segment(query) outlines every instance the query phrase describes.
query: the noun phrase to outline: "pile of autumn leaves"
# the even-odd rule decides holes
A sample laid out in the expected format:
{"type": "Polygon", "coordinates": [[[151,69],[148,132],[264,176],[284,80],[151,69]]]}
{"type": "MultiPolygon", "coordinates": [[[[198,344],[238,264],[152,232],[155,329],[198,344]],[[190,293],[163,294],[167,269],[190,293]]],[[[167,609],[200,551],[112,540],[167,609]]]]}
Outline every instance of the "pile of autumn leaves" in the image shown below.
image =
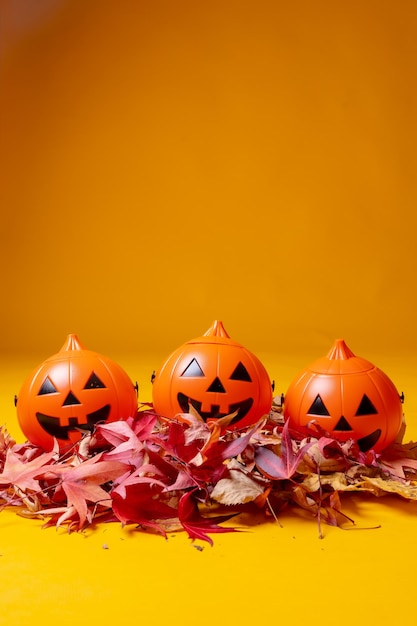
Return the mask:
{"type": "Polygon", "coordinates": [[[392,492],[404,498],[417,500],[417,447],[413,444],[395,444],[381,454],[361,452],[353,440],[342,444],[320,431],[312,431],[311,436],[302,438],[290,432],[277,410],[254,426],[240,431],[229,431],[220,423],[207,424],[196,414],[179,414],[175,420],[165,420],[146,407],[135,418],[101,425],[92,433],[88,433],[64,456],[57,447],[48,453],[29,443],[17,444],[5,430],[0,430],[0,498],[3,507],[15,506],[19,514],[45,518],[45,526],[65,526],[70,530],[81,530],[97,521],[116,521],[165,534],[183,528],[191,538],[212,542],[211,533],[232,532],[234,527],[219,525],[248,507],[276,518],[286,506],[296,505],[307,511],[320,522],[340,526],[350,519],[341,511],[341,493],[351,491],[364,491],[378,496],[392,492]]]}

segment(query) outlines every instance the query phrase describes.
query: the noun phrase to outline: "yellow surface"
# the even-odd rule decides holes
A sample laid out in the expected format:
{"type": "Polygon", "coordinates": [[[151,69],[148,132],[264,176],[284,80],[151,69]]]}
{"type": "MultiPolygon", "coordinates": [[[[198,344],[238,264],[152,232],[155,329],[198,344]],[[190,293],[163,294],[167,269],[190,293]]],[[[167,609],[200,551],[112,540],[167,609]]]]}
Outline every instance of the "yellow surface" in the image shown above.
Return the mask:
{"type": "MultiPolygon", "coordinates": [[[[347,625],[390,624],[394,614],[399,623],[408,624],[413,614],[410,605],[415,586],[417,502],[410,503],[390,496],[378,499],[361,495],[342,497],[343,511],[355,521],[355,526],[347,523],[344,530],[322,525],[323,539],[319,539],[317,521],[297,509],[282,513],[277,523],[258,514],[245,512],[227,523],[239,527],[239,533],[213,535],[213,547],[202,541],[191,542],[185,532],[169,533],[168,539],[118,524],[100,524],[69,536],[65,529],[42,529],[42,521],[22,519],[9,509],[0,513],[0,560],[2,575],[0,624],[22,623],[24,619],[56,621],[60,624],[88,623],[113,624],[123,621],[145,619],[148,624],[174,623],[184,625],[246,623],[252,620],[276,621],[284,615],[294,623],[304,622],[347,625]]],[[[1,413],[8,430],[24,441],[17,426],[12,400],[28,362],[3,361],[0,373],[2,382],[1,413]]],[[[412,417],[405,440],[416,439],[417,394],[413,377],[406,374],[411,362],[404,362],[399,368],[391,367],[390,374],[404,384],[406,414],[412,417]]],[[[123,358],[121,362],[129,373],[146,374],[147,366],[123,358]]],[[[291,371],[280,369],[284,386],[291,371]]]]}
{"type": "MultiPolygon", "coordinates": [[[[140,385],[140,399],[150,400],[150,374],[177,345],[204,332],[215,319],[222,319],[229,334],[260,356],[281,393],[303,365],[326,353],[336,337],[343,337],[354,352],[378,364],[406,395],[407,439],[417,438],[415,275],[417,267],[416,226],[416,117],[417,5],[412,1],[231,1],[0,0],[0,124],[1,288],[0,395],[2,420],[19,439],[13,400],[27,372],[61,347],[67,334],[74,331],[86,346],[116,359],[140,385]]],[[[361,527],[382,526],[374,530],[347,531],[325,527],[325,540],[318,540],[315,522],[290,511],[281,517],[281,525],[241,519],[246,532],[214,536],[215,546],[197,550],[183,533],[164,539],[104,525],[70,537],[4,511],[0,516],[1,623],[22,623],[23,618],[84,624],[147,619],[147,623],[229,623],[291,619],[292,623],[382,624],[411,622],[416,560],[415,524],[416,506],[391,498],[376,501],[357,497],[346,501],[346,510],[361,527]]]]}

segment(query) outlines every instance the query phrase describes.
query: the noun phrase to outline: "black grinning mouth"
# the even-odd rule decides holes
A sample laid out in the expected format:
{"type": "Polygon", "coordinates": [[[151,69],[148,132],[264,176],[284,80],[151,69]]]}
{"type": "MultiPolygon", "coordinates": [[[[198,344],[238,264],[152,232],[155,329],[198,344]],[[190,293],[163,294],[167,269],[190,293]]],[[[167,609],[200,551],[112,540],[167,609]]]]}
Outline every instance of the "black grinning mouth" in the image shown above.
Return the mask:
{"type": "Polygon", "coordinates": [[[110,412],[110,405],[108,404],[86,415],[88,421],[85,423],[79,423],[78,418],[74,417],[69,417],[67,426],[61,426],[60,419],[56,417],[47,415],[40,412],[36,412],[36,417],[41,427],[50,435],[58,439],[65,440],[69,440],[69,432],[76,431],[87,431],[92,432],[95,426],[100,422],[104,422],[108,419],[110,412]]]}
{"type": "Polygon", "coordinates": [[[381,435],[381,429],[377,429],[368,435],[358,439],[358,443],[359,447],[362,452],[366,452],[375,446],[381,435]]]}
{"type": "Polygon", "coordinates": [[[177,396],[177,399],[182,411],[188,413],[191,405],[202,418],[205,422],[209,419],[218,419],[236,412],[238,413],[229,424],[233,424],[243,419],[251,409],[253,404],[253,398],[248,398],[240,402],[229,405],[229,410],[225,413],[220,412],[220,405],[212,403],[210,411],[201,411],[202,403],[180,392],[177,396]]]}

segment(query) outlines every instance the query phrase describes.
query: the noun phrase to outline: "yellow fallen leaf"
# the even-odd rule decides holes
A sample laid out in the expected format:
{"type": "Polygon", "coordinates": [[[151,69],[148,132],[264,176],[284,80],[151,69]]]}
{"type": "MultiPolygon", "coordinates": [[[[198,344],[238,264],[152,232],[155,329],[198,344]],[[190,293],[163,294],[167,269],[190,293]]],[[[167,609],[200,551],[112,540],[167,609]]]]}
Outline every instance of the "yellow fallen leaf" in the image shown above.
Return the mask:
{"type": "Polygon", "coordinates": [[[364,477],[363,481],[357,486],[359,490],[364,490],[372,492],[374,495],[379,496],[389,493],[396,494],[406,499],[413,500],[417,500],[417,485],[409,483],[402,483],[396,480],[390,479],[384,479],[380,477],[364,477]]]}

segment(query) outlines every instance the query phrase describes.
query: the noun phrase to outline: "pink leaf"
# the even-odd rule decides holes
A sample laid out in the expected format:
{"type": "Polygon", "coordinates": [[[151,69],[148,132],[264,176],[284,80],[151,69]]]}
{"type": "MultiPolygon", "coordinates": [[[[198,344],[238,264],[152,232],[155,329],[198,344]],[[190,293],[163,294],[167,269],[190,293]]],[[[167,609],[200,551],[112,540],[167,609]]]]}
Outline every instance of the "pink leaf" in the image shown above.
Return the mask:
{"type": "Polygon", "coordinates": [[[112,445],[116,447],[121,444],[132,439],[137,437],[127,422],[123,420],[97,426],[97,433],[105,439],[112,445]]]}
{"type": "Polygon", "coordinates": [[[255,461],[258,468],[264,475],[271,479],[290,479],[295,473],[297,468],[306,452],[313,442],[302,445],[295,453],[294,451],[295,443],[291,438],[289,433],[288,422],[286,422],[282,430],[281,447],[281,456],[280,456],[267,447],[261,447],[257,449],[255,456],[255,461]]]}
{"type": "Polygon", "coordinates": [[[127,421],[130,425],[133,430],[140,441],[144,441],[148,439],[152,434],[157,424],[158,420],[158,415],[149,409],[144,411],[139,411],[135,418],[129,418],[127,421]]]}
{"type": "Polygon", "coordinates": [[[74,467],[70,465],[65,465],[60,467],[54,466],[52,473],[60,477],[62,481],[61,485],[67,497],[67,502],[69,507],[74,506],[79,516],[79,528],[82,528],[86,522],[88,509],[87,502],[98,503],[110,502],[110,494],[100,486],[119,477],[126,472],[127,468],[125,464],[114,461],[100,461],[102,455],[100,454],[74,467]]]}
{"type": "Polygon", "coordinates": [[[13,485],[24,491],[28,490],[35,491],[39,490],[39,482],[35,479],[40,477],[51,468],[50,464],[56,455],[56,451],[41,454],[30,461],[22,461],[20,456],[14,452],[13,447],[7,450],[5,463],[3,471],[0,475],[0,485],[13,485]]]}
{"type": "Polygon", "coordinates": [[[417,472],[417,461],[416,454],[401,447],[393,445],[386,449],[381,453],[380,462],[381,467],[387,471],[392,476],[396,476],[402,479],[406,479],[406,470],[417,472]]]}

